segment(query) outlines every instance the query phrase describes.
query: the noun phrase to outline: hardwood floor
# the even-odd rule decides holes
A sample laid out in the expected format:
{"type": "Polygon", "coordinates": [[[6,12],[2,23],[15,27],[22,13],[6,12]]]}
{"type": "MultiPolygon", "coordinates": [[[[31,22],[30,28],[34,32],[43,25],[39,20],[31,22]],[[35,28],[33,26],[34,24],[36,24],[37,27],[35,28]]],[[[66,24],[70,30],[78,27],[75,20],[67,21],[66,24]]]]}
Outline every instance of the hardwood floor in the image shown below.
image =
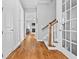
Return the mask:
{"type": "Polygon", "coordinates": [[[21,44],[22,45],[20,45],[11,53],[9,55],[6,59],[68,59],[64,54],[57,50],[48,50],[48,49],[45,44],[44,42],[38,41],[36,39],[34,35],[32,34],[31,34],[27,36],[21,44]]]}

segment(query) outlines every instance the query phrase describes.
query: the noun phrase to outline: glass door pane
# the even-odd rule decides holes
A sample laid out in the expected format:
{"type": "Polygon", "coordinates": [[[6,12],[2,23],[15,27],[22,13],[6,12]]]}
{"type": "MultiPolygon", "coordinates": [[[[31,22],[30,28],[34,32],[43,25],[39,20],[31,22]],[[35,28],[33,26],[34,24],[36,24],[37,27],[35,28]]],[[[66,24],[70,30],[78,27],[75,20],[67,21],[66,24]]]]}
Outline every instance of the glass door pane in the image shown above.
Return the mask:
{"type": "Polygon", "coordinates": [[[71,18],[77,18],[77,7],[73,8],[71,10],[71,18]]]}
{"type": "Polygon", "coordinates": [[[70,41],[70,32],[67,32],[66,30],[66,40],[70,41]]]}
{"type": "Polygon", "coordinates": [[[73,44],[72,45],[72,53],[77,56],[77,45],[73,44]]]}
{"type": "Polygon", "coordinates": [[[70,42],[67,42],[66,40],[66,48],[69,52],[70,50],[70,42]]]}
{"type": "Polygon", "coordinates": [[[62,0],[62,3],[65,3],[65,0],[62,0]]]}
{"type": "Polygon", "coordinates": [[[70,10],[66,12],[66,17],[67,15],[66,19],[69,20],[70,20],[70,10]]]}
{"type": "Polygon", "coordinates": [[[65,39],[65,31],[62,31],[62,39],[65,39]]]}
{"type": "Polygon", "coordinates": [[[67,21],[66,24],[66,30],[70,30],[70,21],[67,21]]]}
{"type": "Polygon", "coordinates": [[[71,32],[71,38],[72,42],[77,43],[77,32],[71,32]]]}
{"type": "Polygon", "coordinates": [[[71,20],[71,30],[77,31],[77,20],[71,20]]]}
{"type": "Polygon", "coordinates": [[[62,47],[66,48],[65,47],[65,40],[62,40],[62,47]]]}
{"type": "Polygon", "coordinates": [[[63,28],[64,31],[65,29],[65,24],[66,23],[62,24],[63,28]]]}
{"type": "Polygon", "coordinates": [[[70,9],[70,0],[66,0],[66,10],[70,9]]]}
{"type": "Polygon", "coordinates": [[[77,0],[71,0],[71,5],[72,7],[76,5],[77,5],[77,0]]]}
{"type": "Polygon", "coordinates": [[[66,4],[62,5],[62,12],[66,11],[65,10],[65,5],[66,4]]]}

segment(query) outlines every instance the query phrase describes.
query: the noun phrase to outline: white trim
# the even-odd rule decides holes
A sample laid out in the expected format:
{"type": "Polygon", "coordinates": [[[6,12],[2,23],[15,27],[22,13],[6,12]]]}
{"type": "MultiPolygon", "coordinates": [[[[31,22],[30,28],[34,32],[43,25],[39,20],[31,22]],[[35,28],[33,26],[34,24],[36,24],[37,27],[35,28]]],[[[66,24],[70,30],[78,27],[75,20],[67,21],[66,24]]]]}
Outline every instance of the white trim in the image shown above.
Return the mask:
{"type": "Polygon", "coordinates": [[[70,52],[66,50],[66,49],[61,47],[57,47],[57,48],[60,52],[61,50],[63,54],[69,58],[67,59],[77,59],[77,57],[70,52]],[[61,49],[60,50],[60,48],[61,48],[61,49]]]}

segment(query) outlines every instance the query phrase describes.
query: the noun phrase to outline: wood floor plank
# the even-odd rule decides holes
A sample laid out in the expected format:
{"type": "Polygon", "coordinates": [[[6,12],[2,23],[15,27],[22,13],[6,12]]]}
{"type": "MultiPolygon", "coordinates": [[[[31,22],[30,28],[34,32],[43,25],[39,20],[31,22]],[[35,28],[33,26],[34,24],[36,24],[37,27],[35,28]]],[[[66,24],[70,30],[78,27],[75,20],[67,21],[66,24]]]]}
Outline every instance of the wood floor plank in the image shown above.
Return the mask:
{"type": "Polygon", "coordinates": [[[36,39],[34,35],[32,34],[31,34],[27,36],[21,44],[21,45],[17,47],[19,48],[16,48],[13,52],[9,54],[9,57],[8,55],[6,59],[68,59],[64,54],[57,50],[48,50],[48,49],[45,44],[44,42],[38,41],[36,39]]]}

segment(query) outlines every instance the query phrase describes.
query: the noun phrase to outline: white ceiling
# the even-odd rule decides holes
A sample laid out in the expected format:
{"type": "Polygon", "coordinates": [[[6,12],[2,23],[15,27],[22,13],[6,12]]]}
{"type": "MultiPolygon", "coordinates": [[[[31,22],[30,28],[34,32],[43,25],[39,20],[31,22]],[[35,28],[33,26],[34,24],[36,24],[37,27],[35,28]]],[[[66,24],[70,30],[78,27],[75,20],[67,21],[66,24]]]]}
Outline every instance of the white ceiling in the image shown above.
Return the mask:
{"type": "Polygon", "coordinates": [[[40,3],[48,3],[54,0],[20,0],[23,7],[24,8],[36,8],[37,4],[40,3]]]}
{"type": "Polygon", "coordinates": [[[25,12],[26,12],[25,19],[30,21],[31,20],[36,19],[36,8],[38,4],[42,3],[43,4],[47,4],[51,2],[52,1],[54,0],[20,0],[23,8],[24,8],[25,12]]]}

